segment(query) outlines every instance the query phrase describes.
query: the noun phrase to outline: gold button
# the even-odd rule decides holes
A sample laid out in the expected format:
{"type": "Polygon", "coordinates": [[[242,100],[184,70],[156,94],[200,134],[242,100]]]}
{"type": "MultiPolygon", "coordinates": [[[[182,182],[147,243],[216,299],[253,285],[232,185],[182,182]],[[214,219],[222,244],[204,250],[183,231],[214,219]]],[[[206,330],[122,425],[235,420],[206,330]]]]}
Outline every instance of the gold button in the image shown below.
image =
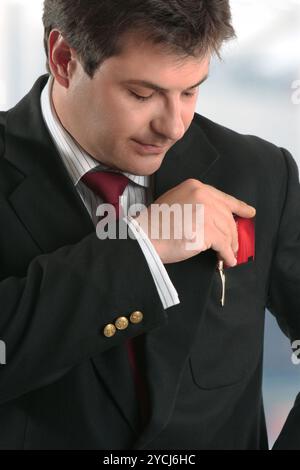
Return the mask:
{"type": "Polygon", "coordinates": [[[112,324],[108,324],[104,329],[104,333],[105,337],[109,338],[114,336],[116,332],[116,327],[112,324]]]}
{"type": "Polygon", "coordinates": [[[118,330],[124,330],[128,327],[129,323],[127,318],[125,317],[120,317],[115,321],[115,325],[118,330]]]}
{"type": "Polygon", "coordinates": [[[138,324],[142,322],[143,318],[143,313],[139,311],[135,311],[130,315],[130,319],[131,323],[136,324],[138,324]]]}

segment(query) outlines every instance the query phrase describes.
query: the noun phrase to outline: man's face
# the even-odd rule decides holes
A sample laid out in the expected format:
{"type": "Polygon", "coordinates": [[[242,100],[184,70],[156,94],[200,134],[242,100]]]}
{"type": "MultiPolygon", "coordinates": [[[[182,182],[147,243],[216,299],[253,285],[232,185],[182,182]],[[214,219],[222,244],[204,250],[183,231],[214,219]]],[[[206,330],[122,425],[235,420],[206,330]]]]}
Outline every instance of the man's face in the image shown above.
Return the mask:
{"type": "Polygon", "coordinates": [[[109,166],[138,175],[150,175],[157,171],[161,165],[166,153],[176,142],[182,138],[189,127],[193,118],[199,90],[198,84],[208,76],[210,57],[181,59],[177,56],[162,52],[161,46],[139,41],[136,37],[128,37],[122,54],[108,59],[100,66],[92,80],[85,73],[80,63],[76,60],[75,72],[71,78],[64,105],[64,115],[60,117],[65,127],[77,141],[92,157],[109,166]],[[149,82],[159,88],[150,87],[149,82]]]}

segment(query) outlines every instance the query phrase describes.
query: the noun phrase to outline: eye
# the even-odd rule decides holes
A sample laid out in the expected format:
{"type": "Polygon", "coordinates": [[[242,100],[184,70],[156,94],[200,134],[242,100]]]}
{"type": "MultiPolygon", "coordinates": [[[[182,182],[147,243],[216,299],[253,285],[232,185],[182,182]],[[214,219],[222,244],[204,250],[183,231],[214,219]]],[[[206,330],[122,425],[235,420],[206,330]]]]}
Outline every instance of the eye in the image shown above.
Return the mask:
{"type": "Polygon", "coordinates": [[[131,95],[135,97],[138,101],[140,101],[144,102],[150,99],[153,95],[153,94],[149,96],[146,97],[144,96],[139,95],[130,90],[131,91],[129,91],[131,95]]]}
{"type": "Polygon", "coordinates": [[[190,92],[185,92],[184,95],[186,97],[192,97],[196,96],[197,93],[193,92],[192,93],[190,92]]]}
{"type": "MultiPolygon", "coordinates": [[[[149,100],[153,97],[154,93],[148,96],[143,96],[136,93],[130,90],[129,91],[130,95],[131,95],[136,99],[139,101],[144,102],[149,100]]],[[[198,94],[195,92],[186,92],[182,94],[184,95],[182,96],[186,97],[191,98],[196,96],[198,94]]]]}

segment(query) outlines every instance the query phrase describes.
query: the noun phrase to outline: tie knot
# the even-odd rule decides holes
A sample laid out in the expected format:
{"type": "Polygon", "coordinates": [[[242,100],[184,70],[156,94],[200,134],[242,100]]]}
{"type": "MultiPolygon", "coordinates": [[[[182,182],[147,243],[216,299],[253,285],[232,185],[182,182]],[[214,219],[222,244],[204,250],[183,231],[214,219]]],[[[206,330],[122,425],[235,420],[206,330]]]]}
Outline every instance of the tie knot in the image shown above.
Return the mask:
{"type": "Polygon", "coordinates": [[[91,172],[84,175],[82,179],[85,185],[95,193],[104,199],[104,201],[113,205],[119,202],[119,198],[123,193],[127,186],[129,182],[128,178],[122,174],[110,172],[91,172]]]}
{"type": "Polygon", "coordinates": [[[123,193],[127,186],[129,182],[128,178],[122,174],[113,172],[107,172],[100,171],[96,172],[90,172],[84,175],[81,180],[82,180],[84,184],[96,194],[102,198],[105,202],[114,206],[116,210],[118,216],[120,207],[119,206],[119,198],[123,193]]]}

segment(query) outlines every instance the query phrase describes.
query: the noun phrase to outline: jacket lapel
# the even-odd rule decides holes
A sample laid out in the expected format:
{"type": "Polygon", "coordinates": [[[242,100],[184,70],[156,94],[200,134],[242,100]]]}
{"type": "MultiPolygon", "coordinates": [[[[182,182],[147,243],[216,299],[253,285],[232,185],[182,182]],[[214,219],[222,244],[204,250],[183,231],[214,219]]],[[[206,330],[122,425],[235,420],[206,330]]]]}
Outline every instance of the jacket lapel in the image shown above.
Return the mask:
{"type": "Polygon", "coordinates": [[[76,243],[91,232],[94,228],[89,216],[56,150],[44,124],[40,106],[40,94],[46,82],[47,76],[39,79],[34,86],[31,92],[14,108],[7,113],[6,132],[6,144],[5,157],[23,176],[23,180],[12,192],[9,199],[12,207],[42,252],[51,252],[65,244],[76,243]]]}

